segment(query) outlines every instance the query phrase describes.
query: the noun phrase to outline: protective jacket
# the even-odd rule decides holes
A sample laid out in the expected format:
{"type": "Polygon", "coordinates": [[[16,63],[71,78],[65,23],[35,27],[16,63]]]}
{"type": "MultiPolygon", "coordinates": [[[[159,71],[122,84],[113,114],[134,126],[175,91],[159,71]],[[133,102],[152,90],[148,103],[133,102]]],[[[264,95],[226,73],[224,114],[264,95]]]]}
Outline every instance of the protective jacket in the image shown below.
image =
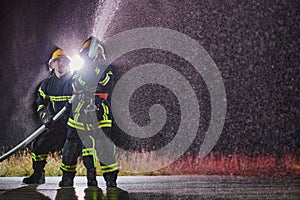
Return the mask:
{"type": "MultiPolygon", "coordinates": [[[[38,90],[38,96],[36,100],[37,108],[38,115],[42,118],[46,115],[48,114],[53,115],[59,112],[68,102],[71,99],[72,95],[72,78],[70,77],[64,76],[60,78],[59,78],[53,73],[50,77],[44,80],[41,84],[38,90]],[[47,110],[47,106],[50,102],[51,103],[50,110],[47,110]],[[46,113],[49,112],[51,113],[46,113]]],[[[69,116],[70,112],[69,110],[64,116],[63,118],[65,122],[66,122],[69,116]]]]}
{"type": "Polygon", "coordinates": [[[83,73],[79,73],[74,76],[72,84],[74,94],[77,94],[77,98],[73,104],[77,106],[73,108],[73,112],[68,121],[69,126],[81,131],[92,131],[96,129],[103,128],[107,127],[108,128],[112,127],[112,115],[110,111],[110,94],[112,89],[113,81],[113,73],[111,65],[107,67],[103,66],[93,66],[95,62],[87,63],[85,64],[93,65],[88,68],[90,69],[85,68],[83,73]],[[89,111],[91,112],[96,111],[97,119],[93,119],[89,118],[89,111]],[[89,108],[92,110],[87,110],[89,108]]]}

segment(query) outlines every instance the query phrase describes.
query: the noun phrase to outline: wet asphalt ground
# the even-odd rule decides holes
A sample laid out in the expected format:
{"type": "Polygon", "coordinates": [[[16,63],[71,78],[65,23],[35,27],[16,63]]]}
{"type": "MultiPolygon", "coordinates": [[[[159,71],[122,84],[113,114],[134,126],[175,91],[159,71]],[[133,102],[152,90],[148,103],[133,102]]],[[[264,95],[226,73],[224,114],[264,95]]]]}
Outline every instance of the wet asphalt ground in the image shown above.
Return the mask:
{"type": "Polygon", "coordinates": [[[0,200],[23,199],[63,199],[67,200],[76,199],[105,199],[124,200],[128,199],[132,200],[149,199],[161,200],[176,199],[184,200],[189,199],[204,199],[208,200],[223,199],[276,199],[281,200],[285,199],[290,200],[295,200],[300,199],[300,179],[289,177],[278,178],[254,177],[241,177],[201,176],[123,176],[118,178],[118,184],[121,189],[110,190],[106,188],[102,177],[98,177],[99,187],[87,187],[85,177],[76,177],[74,188],[59,188],[58,183],[61,177],[46,177],[46,183],[41,185],[27,185],[21,184],[23,177],[0,177],[0,200]]]}

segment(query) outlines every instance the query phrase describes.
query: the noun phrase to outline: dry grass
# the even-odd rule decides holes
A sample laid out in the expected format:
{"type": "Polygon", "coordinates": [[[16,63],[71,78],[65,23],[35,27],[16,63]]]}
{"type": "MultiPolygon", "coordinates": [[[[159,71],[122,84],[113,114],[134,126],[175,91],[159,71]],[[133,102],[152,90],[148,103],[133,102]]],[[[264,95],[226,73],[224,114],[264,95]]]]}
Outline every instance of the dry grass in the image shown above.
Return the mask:
{"type": "MultiPolygon", "coordinates": [[[[33,173],[31,155],[27,148],[26,150],[20,152],[13,155],[7,159],[0,163],[0,176],[25,176],[29,175],[33,173]]],[[[62,173],[60,169],[61,160],[61,156],[58,152],[54,154],[49,154],[45,168],[46,176],[58,176],[62,175],[62,173]]],[[[78,160],[77,171],[77,175],[85,175],[85,168],[79,158],[78,160]]]]}
{"type": "MultiPolygon", "coordinates": [[[[209,155],[203,158],[198,157],[186,156],[159,170],[147,173],[146,175],[232,175],[249,176],[300,176],[300,169],[297,169],[296,164],[300,165],[300,159],[292,154],[287,154],[278,159],[272,155],[261,155],[257,157],[252,157],[244,155],[242,156],[236,153],[226,156],[223,155],[219,156],[211,152],[209,155]]],[[[117,156],[117,159],[124,175],[132,175],[134,171],[138,171],[140,169],[147,168],[151,162],[155,163],[169,163],[168,156],[158,157],[154,155],[150,157],[149,162],[142,163],[133,156],[125,156],[122,154],[117,156]]],[[[137,173],[137,175],[145,175],[144,173],[137,173]]]]}
{"type": "MultiPolygon", "coordinates": [[[[217,156],[213,153],[203,158],[188,156],[186,158],[182,158],[162,169],[145,173],[133,173],[141,169],[147,169],[151,163],[168,163],[168,156],[155,156],[154,154],[147,157],[147,163],[144,159],[142,160],[133,154],[129,156],[122,153],[117,153],[116,157],[120,167],[121,171],[120,175],[199,175],[230,175],[253,176],[298,176],[300,171],[299,169],[295,169],[294,164],[300,163],[300,159],[291,154],[287,154],[279,159],[271,155],[262,155],[257,157],[241,156],[234,154],[227,156],[217,156]]],[[[30,153],[27,149],[12,156],[8,159],[0,163],[0,176],[26,176],[32,173],[33,171],[31,166],[32,164],[30,153]]],[[[46,173],[46,176],[60,176],[61,174],[59,167],[61,163],[61,158],[60,154],[56,153],[54,154],[50,154],[47,160],[48,162],[45,169],[46,173]]],[[[85,175],[85,169],[79,157],[77,168],[77,175],[85,175]]],[[[100,166],[97,169],[97,175],[101,175],[100,166]]]]}
{"type": "Polygon", "coordinates": [[[185,159],[178,160],[171,165],[164,169],[160,171],[160,173],[179,174],[204,175],[229,175],[252,176],[299,176],[300,170],[297,170],[294,166],[295,164],[300,163],[300,159],[290,153],[278,159],[274,156],[270,155],[260,155],[259,157],[239,156],[235,154],[227,156],[221,156],[219,157],[212,153],[210,155],[204,158],[197,157],[195,158],[189,157],[185,159]]]}

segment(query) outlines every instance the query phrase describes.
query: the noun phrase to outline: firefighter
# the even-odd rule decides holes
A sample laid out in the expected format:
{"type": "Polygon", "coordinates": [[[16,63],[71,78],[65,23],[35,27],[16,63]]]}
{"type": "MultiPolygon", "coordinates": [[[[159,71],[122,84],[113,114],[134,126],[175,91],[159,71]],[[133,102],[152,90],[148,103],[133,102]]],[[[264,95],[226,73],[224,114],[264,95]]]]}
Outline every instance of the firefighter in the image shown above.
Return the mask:
{"type": "MultiPolygon", "coordinates": [[[[88,166],[92,165],[96,167],[99,157],[102,172],[108,188],[117,187],[117,183],[116,182],[119,169],[114,156],[114,145],[110,138],[109,139],[113,122],[113,117],[111,112],[109,100],[113,82],[113,72],[111,67],[104,66],[102,62],[105,58],[104,50],[98,39],[94,37],[89,37],[84,43],[80,51],[80,55],[84,61],[84,65],[79,72],[73,79],[73,91],[77,98],[75,100],[73,106],[73,113],[68,121],[68,125],[78,131],[79,134],[85,147],[82,151],[82,156],[92,157],[94,162],[92,163],[84,163],[88,166]]],[[[88,180],[96,182],[96,172],[94,167],[94,170],[88,171],[87,176],[88,180]]]]}
{"type": "Polygon", "coordinates": [[[74,175],[75,175],[76,162],[69,162],[80,155],[82,147],[82,143],[78,135],[68,134],[70,128],[66,125],[71,111],[70,106],[68,103],[73,93],[72,88],[72,74],[69,67],[70,59],[64,51],[58,48],[53,53],[51,58],[48,63],[49,65],[49,69],[53,71],[50,77],[46,78],[40,85],[38,89],[36,102],[37,106],[37,112],[42,122],[47,128],[47,130],[34,140],[31,145],[33,167],[34,173],[30,176],[23,179],[23,183],[30,184],[41,184],[45,183],[45,173],[44,168],[47,162],[46,161],[48,153],[63,149],[63,152],[71,152],[72,158],[70,158],[63,156],[61,167],[63,171],[67,171],[74,175]],[[66,113],[54,124],[52,120],[52,116],[60,111],[66,104],[69,108],[66,113]],[[66,143],[66,138],[73,141],[71,147],[64,143],[66,143]],[[67,149],[63,146],[66,146],[70,149],[67,149]]]}

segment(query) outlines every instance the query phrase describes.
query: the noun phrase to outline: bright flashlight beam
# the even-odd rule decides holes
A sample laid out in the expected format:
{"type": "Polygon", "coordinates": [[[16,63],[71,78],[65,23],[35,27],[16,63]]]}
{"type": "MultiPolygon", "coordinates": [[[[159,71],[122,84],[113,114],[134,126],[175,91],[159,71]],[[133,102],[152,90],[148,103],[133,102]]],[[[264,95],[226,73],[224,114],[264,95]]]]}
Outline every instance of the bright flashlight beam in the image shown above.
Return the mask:
{"type": "Polygon", "coordinates": [[[77,70],[79,70],[82,66],[84,61],[82,59],[79,55],[74,55],[76,56],[71,57],[70,70],[71,68],[72,73],[77,70]]]}

